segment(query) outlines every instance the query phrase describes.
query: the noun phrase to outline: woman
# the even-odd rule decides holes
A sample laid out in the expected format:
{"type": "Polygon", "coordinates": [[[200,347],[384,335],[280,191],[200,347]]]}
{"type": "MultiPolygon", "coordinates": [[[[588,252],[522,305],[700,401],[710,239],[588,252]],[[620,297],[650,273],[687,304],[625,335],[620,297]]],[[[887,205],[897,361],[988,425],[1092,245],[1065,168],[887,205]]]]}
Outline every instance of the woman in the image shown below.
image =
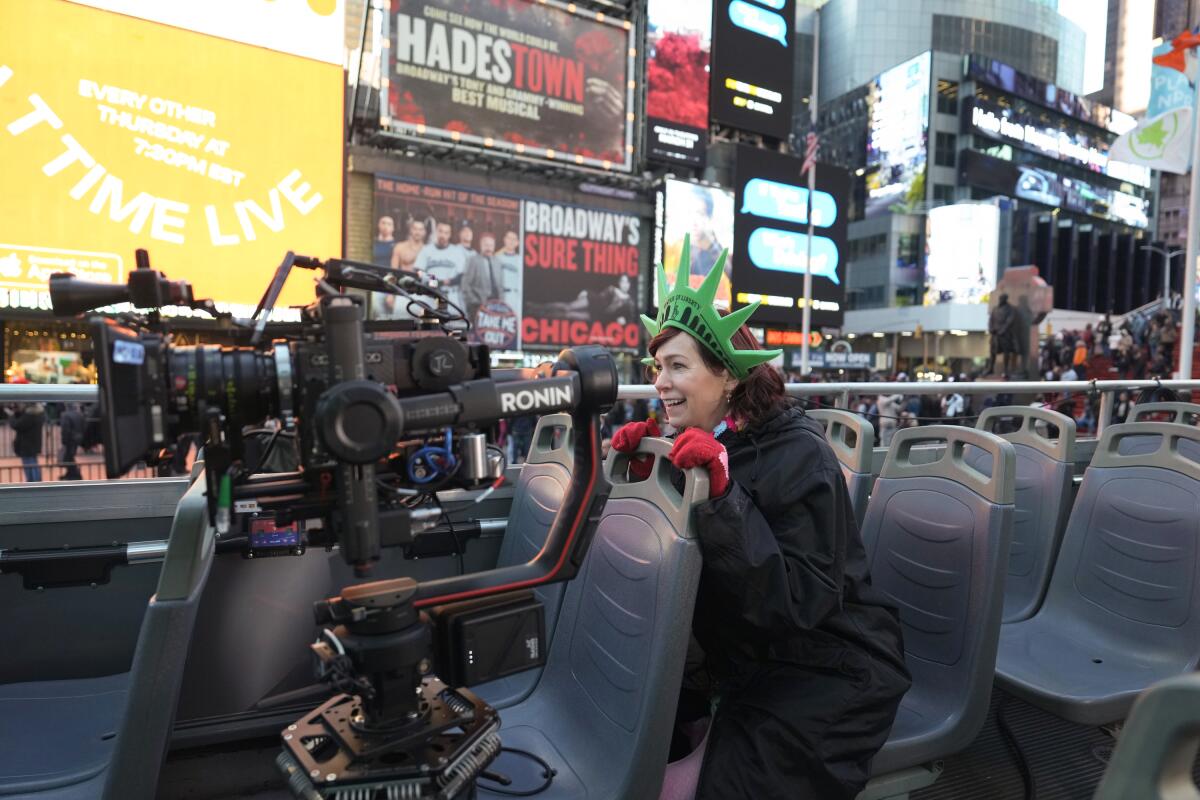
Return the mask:
{"type": "MultiPolygon", "coordinates": [[[[681,285],[665,297],[666,277],[660,272],[659,320],[643,317],[653,337],[650,346],[656,387],[669,423],[679,431],[669,457],[678,468],[704,467],[710,474],[710,497],[692,515],[705,562],[691,628],[705,655],[714,710],[696,796],[702,800],[742,798],[808,798],[852,800],[868,781],[870,760],[887,738],[901,697],[911,683],[904,665],[898,615],[870,585],[863,548],[839,464],[825,440],[822,427],[786,398],[781,377],[765,362],[779,353],[760,350],[744,323],[757,304],[723,317],[710,304],[717,282],[708,280],[696,291],[681,285]]],[[[613,439],[614,448],[628,452],[657,429],[646,422],[623,427],[613,439]]],[[[722,257],[708,278],[721,274],[722,257]]]]}

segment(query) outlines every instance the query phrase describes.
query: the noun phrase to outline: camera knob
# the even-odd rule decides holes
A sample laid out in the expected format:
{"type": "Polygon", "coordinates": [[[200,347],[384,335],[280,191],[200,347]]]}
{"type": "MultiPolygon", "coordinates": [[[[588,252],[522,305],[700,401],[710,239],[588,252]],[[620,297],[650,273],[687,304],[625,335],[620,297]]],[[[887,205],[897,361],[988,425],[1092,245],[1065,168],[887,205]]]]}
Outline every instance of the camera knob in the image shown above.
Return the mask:
{"type": "Polygon", "coordinates": [[[316,407],[316,428],[326,450],[340,461],[358,464],[373,463],[390,453],[401,431],[401,412],[395,397],[381,385],[369,380],[351,380],[334,385],[322,394],[316,407]]]}

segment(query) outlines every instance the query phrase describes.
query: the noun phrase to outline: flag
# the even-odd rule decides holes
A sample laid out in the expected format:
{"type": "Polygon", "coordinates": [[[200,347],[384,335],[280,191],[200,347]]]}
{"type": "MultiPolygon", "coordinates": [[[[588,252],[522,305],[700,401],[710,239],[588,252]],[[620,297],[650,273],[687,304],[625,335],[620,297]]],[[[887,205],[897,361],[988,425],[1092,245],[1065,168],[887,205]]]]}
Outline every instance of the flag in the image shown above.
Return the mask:
{"type": "Polygon", "coordinates": [[[801,170],[802,175],[806,173],[815,166],[816,161],[819,151],[819,138],[815,131],[811,131],[807,133],[805,141],[806,145],[805,150],[805,155],[801,170]]]}
{"type": "Polygon", "coordinates": [[[1109,153],[1111,159],[1178,174],[1189,172],[1194,111],[1194,90],[1188,83],[1189,76],[1194,83],[1197,72],[1196,46],[1200,46],[1200,34],[1183,33],[1170,43],[1156,48],[1153,58],[1151,95],[1147,111],[1135,128],[1118,137],[1109,153]]]}

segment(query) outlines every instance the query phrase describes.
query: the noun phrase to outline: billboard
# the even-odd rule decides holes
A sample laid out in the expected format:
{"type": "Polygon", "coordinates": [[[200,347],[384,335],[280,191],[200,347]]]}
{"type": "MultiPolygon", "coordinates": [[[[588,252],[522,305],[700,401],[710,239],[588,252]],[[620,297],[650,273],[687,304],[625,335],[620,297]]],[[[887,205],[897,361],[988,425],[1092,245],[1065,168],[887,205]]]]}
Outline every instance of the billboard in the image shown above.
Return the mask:
{"type": "Polygon", "coordinates": [[[713,45],[710,90],[711,118],[716,122],[785,140],[791,132],[793,93],[795,0],[716,0],[713,6],[713,45]]]}
{"type": "MultiPolygon", "coordinates": [[[[265,5],[236,23],[215,20],[205,34],[175,26],[190,20],[182,6],[134,0],[98,0],[122,13],[57,0],[43,3],[6,3],[0,11],[0,123],[5,129],[0,167],[7,189],[0,198],[0,304],[49,308],[45,282],[51,272],[68,270],[93,281],[124,282],[137,247],[149,249],[153,265],[173,278],[192,281],[197,297],[211,297],[237,314],[252,311],[286,250],[324,257],[341,255],[343,68],[314,56],[341,49],[344,33],[342,2],[321,4],[328,15],[303,7],[265,5]],[[299,58],[281,33],[297,19],[305,32],[299,58]],[[242,44],[257,30],[262,46],[242,44]],[[325,35],[335,44],[317,48],[325,35]]],[[[279,305],[312,302],[312,287],[295,280],[285,289],[279,305]]],[[[243,6],[224,0],[218,6],[243,6]]]]}
{"type": "Polygon", "coordinates": [[[998,263],[1000,209],[995,203],[964,203],[937,207],[929,210],[926,219],[926,286],[924,305],[934,305],[945,303],[986,303],[996,283],[998,263]]]}
{"type": "MultiPolygon", "coordinates": [[[[520,241],[520,200],[514,197],[387,176],[375,176],[376,237],[373,242],[373,261],[380,265],[415,271],[436,279],[449,300],[463,310],[472,327],[469,340],[488,344],[492,349],[513,350],[520,348],[519,316],[522,296],[522,271],[520,241]]],[[[397,295],[374,293],[371,302],[372,319],[411,319],[405,300],[397,295]]]]}
{"type": "MultiPolygon", "coordinates": [[[[722,249],[728,247],[731,251],[725,266],[725,276],[721,279],[714,305],[725,310],[731,309],[734,230],[734,194],[725,189],[668,178],[658,192],[656,199],[656,233],[654,262],[663,264],[670,285],[675,287],[684,236],[690,234],[689,285],[698,288],[713,266],[722,249]]],[[[657,274],[655,270],[652,298],[658,298],[657,274]]]]}
{"type": "Polygon", "coordinates": [[[647,12],[647,35],[648,49],[646,71],[647,157],[658,161],[699,166],[704,164],[708,135],[709,61],[711,46],[712,7],[710,3],[686,4],[671,0],[650,0],[647,12]]]}
{"type": "Polygon", "coordinates": [[[384,126],[429,138],[508,150],[523,155],[607,169],[630,170],[633,152],[633,49],[631,24],[550,0],[507,0],[391,0],[387,24],[387,104],[382,121],[384,126]]]}
{"type": "Polygon", "coordinates": [[[927,164],[931,70],[931,52],[926,52],[878,75],[868,87],[868,126],[866,168],[867,198],[864,217],[870,218],[887,212],[894,204],[910,205],[924,201],[924,178],[927,164]]]}
{"type": "MultiPolygon", "coordinates": [[[[732,279],[736,308],[760,298],[763,302],[754,319],[763,324],[772,323],[798,327],[802,320],[804,296],[804,274],[809,267],[808,219],[810,203],[808,186],[800,171],[801,160],[768,150],[741,145],[736,149],[734,246],[736,254],[732,279]]],[[[816,189],[811,199],[814,232],[811,250],[812,292],[811,326],[841,327],[843,317],[844,291],[841,260],[846,240],[849,175],[845,170],[819,163],[816,168],[816,189]]]]}
{"type": "Polygon", "coordinates": [[[585,344],[602,344],[615,349],[630,351],[638,349],[642,332],[639,297],[644,296],[640,284],[641,219],[632,214],[527,199],[522,204],[522,245],[525,282],[522,327],[523,349],[554,349],[585,344]]]}
{"type": "Polygon", "coordinates": [[[1005,104],[994,103],[977,96],[964,103],[964,124],[973,132],[995,139],[1018,144],[1047,156],[1144,187],[1150,187],[1150,170],[1143,166],[1109,159],[1110,135],[1097,130],[1090,130],[1083,124],[1070,119],[1049,117],[1044,111],[1021,100],[1006,100],[1005,104]]]}
{"type": "Polygon", "coordinates": [[[1018,71],[1008,64],[976,54],[964,56],[966,63],[966,74],[970,77],[1009,93],[1026,99],[1118,134],[1128,131],[1137,124],[1133,117],[1118,110],[1080,96],[1035,77],[1018,71]]]}
{"type": "MultiPolygon", "coordinates": [[[[390,176],[376,176],[375,192],[376,230],[372,251],[376,263],[416,271],[435,279],[446,296],[463,310],[473,324],[470,339],[497,349],[554,350],[581,344],[602,344],[625,351],[637,350],[640,340],[641,221],[636,215],[390,176]]],[[[372,316],[377,319],[403,319],[411,316],[403,298],[376,293],[371,298],[372,316]]]]}
{"type": "Polygon", "coordinates": [[[1060,174],[1052,170],[1025,164],[1018,164],[974,151],[963,151],[960,168],[967,183],[1011,197],[1026,200],[1139,228],[1147,228],[1149,224],[1149,200],[1143,197],[1060,174]]]}

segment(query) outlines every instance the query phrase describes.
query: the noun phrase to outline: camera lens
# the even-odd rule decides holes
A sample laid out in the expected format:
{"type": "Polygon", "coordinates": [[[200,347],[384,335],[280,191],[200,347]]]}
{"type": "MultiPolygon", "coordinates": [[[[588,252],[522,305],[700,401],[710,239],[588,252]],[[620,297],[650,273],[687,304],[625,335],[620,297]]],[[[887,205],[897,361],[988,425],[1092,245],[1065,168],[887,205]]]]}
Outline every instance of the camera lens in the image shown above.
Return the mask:
{"type": "Polygon", "coordinates": [[[276,416],[280,406],[273,357],[251,348],[201,345],[174,347],[170,350],[168,376],[171,397],[178,420],[179,431],[202,431],[206,409],[216,407],[235,425],[254,424],[269,416],[276,416]]]}

